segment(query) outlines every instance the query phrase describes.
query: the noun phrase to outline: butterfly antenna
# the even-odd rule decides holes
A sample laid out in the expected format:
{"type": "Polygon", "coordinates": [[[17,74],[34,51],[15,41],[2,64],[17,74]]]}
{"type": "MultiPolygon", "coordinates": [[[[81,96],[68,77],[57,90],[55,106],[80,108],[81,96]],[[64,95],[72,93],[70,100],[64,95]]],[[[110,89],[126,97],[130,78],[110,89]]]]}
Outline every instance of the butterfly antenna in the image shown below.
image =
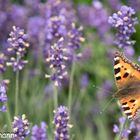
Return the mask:
{"type": "Polygon", "coordinates": [[[111,94],[113,93],[111,91],[104,88],[98,87],[100,86],[93,85],[94,88],[98,89],[103,90],[111,94]]]}
{"type": "MultiPolygon", "coordinates": [[[[101,114],[103,113],[110,104],[110,103],[116,98],[112,96],[112,97],[105,106],[102,110],[103,111],[98,112],[101,114]]],[[[94,88],[107,91],[107,92],[112,94],[112,92],[106,89],[104,89],[93,84],[93,86],[94,88]]]]}
{"type": "Polygon", "coordinates": [[[102,110],[101,112],[100,110],[100,114],[102,114],[110,104],[114,99],[115,98],[111,98],[102,110]]]}

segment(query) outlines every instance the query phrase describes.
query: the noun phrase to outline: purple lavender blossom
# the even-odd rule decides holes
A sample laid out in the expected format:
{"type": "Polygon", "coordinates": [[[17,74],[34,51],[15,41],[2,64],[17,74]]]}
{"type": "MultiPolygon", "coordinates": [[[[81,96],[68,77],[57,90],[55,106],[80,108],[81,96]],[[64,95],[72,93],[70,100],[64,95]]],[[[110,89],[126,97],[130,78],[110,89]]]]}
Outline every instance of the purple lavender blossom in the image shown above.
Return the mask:
{"type": "Polygon", "coordinates": [[[119,123],[123,125],[125,123],[126,119],[125,117],[120,117],[119,119],[119,123]]]}
{"type": "Polygon", "coordinates": [[[50,78],[53,82],[54,81],[56,86],[58,86],[61,82],[61,81],[67,74],[66,66],[66,62],[68,61],[67,53],[67,49],[65,48],[63,42],[64,44],[63,40],[64,41],[62,37],[57,43],[51,46],[48,46],[48,50],[47,48],[45,55],[46,53],[46,63],[50,65],[49,66],[52,70],[52,74],[50,75],[46,74],[45,76],[46,78],[50,78]]]}
{"type": "Polygon", "coordinates": [[[120,48],[125,48],[132,47],[135,43],[135,41],[131,40],[130,39],[131,35],[136,32],[134,26],[134,25],[138,23],[138,22],[137,18],[134,18],[131,16],[135,15],[135,10],[130,7],[126,6],[122,6],[118,12],[113,14],[113,15],[109,17],[108,21],[111,25],[117,29],[118,33],[116,35],[115,44],[120,48]]]}
{"type": "Polygon", "coordinates": [[[6,92],[7,90],[7,85],[9,82],[9,80],[4,80],[0,82],[0,103],[4,104],[0,107],[0,111],[2,112],[6,112],[7,110],[7,108],[5,104],[7,101],[8,100],[6,92]]]}
{"type": "Polygon", "coordinates": [[[6,68],[6,66],[5,66],[7,58],[5,54],[4,53],[0,53],[0,73],[1,73],[5,72],[6,68]]]}
{"type": "Polygon", "coordinates": [[[116,124],[113,125],[113,132],[119,135],[121,135],[121,138],[128,138],[128,137],[131,132],[131,131],[133,128],[132,129],[128,128],[128,129],[123,128],[123,131],[121,127],[123,126],[126,120],[126,118],[124,117],[120,117],[119,120],[119,126],[116,124]]]}
{"type": "Polygon", "coordinates": [[[14,136],[13,140],[24,140],[26,136],[27,137],[29,134],[29,123],[27,119],[25,114],[23,114],[22,117],[18,116],[17,118],[15,115],[14,120],[12,123],[13,132],[15,135],[14,134],[15,138],[14,136]]]}
{"type": "Polygon", "coordinates": [[[114,124],[113,127],[113,132],[115,133],[119,133],[120,130],[119,129],[118,125],[114,124]]]}
{"type": "Polygon", "coordinates": [[[135,132],[135,135],[133,135],[133,139],[136,140],[140,137],[138,135],[140,128],[139,130],[140,127],[137,127],[139,123],[138,124],[138,120],[132,121],[127,125],[127,129],[125,126],[124,128],[124,124],[126,120],[126,118],[124,117],[120,117],[119,120],[119,126],[116,124],[113,125],[113,132],[118,135],[121,135],[122,140],[124,138],[125,139],[129,139],[129,135],[133,132],[135,132]]]}
{"type": "Polygon", "coordinates": [[[70,139],[69,132],[69,128],[73,127],[71,126],[73,125],[68,124],[69,120],[68,110],[67,107],[63,106],[61,106],[57,108],[58,109],[54,111],[55,115],[54,116],[55,132],[55,140],[68,140],[70,139]]]}
{"type": "Polygon", "coordinates": [[[44,51],[43,51],[46,62],[49,66],[51,69],[51,73],[53,74],[47,75],[45,75],[53,81],[54,81],[56,86],[61,85],[61,81],[66,77],[67,77],[67,69],[66,62],[72,62],[76,59],[80,57],[82,55],[79,53],[77,53],[81,45],[81,42],[85,40],[82,36],[81,27],[77,28],[75,25],[75,16],[71,3],[67,1],[61,0],[60,1],[54,0],[48,0],[46,4],[46,9],[45,18],[46,16],[45,25],[45,46],[44,51]]]}
{"type": "Polygon", "coordinates": [[[47,131],[46,133],[47,126],[45,122],[41,122],[40,127],[36,125],[32,127],[32,133],[31,140],[47,140],[47,133],[46,135],[47,131]]]}
{"type": "Polygon", "coordinates": [[[131,133],[131,131],[126,129],[124,129],[123,131],[122,129],[121,136],[123,138],[128,138],[130,133],[131,133]]]}
{"type": "Polygon", "coordinates": [[[7,52],[12,55],[10,58],[9,62],[7,62],[8,67],[9,66],[12,66],[13,67],[13,71],[17,71],[22,70],[25,65],[28,61],[27,60],[23,60],[24,54],[25,56],[26,48],[30,47],[29,46],[29,43],[27,41],[27,34],[24,33],[24,30],[23,30],[18,27],[13,26],[13,31],[11,31],[10,36],[8,39],[9,45],[8,49],[7,47],[7,52]]]}
{"type": "Polygon", "coordinates": [[[73,23],[72,22],[71,29],[68,33],[69,42],[68,43],[68,47],[75,50],[76,49],[80,48],[81,42],[84,42],[85,40],[85,38],[83,38],[83,34],[82,33],[83,27],[82,26],[78,28],[75,27],[77,26],[73,23]]]}

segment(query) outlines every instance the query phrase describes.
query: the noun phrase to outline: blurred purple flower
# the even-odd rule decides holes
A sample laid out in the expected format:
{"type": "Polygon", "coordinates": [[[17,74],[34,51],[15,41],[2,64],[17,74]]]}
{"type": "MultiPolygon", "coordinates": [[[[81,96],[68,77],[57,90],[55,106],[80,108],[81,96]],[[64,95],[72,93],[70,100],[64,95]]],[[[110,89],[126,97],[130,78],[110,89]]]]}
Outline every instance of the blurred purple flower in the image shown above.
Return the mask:
{"type": "Polygon", "coordinates": [[[140,118],[139,118],[134,121],[135,123],[136,129],[138,134],[140,131],[140,118]]]}
{"type": "Polygon", "coordinates": [[[82,53],[81,61],[86,61],[90,59],[92,55],[92,48],[90,47],[85,47],[87,48],[83,48],[82,53]]]}
{"type": "MultiPolygon", "coordinates": [[[[45,87],[44,91],[45,95],[45,99],[48,100],[54,99],[53,98],[55,93],[54,92],[54,86],[53,82],[49,82],[45,87]]],[[[58,97],[60,93],[61,95],[61,87],[60,86],[56,89],[58,89],[58,97]]],[[[65,80],[65,82],[66,82],[66,81],[65,80]]]]}
{"type": "Polygon", "coordinates": [[[89,24],[89,9],[91,9],[91,7],[87,5],[83,4],[79,4],[81,5],[78,5],[78,15],[80,19],[80,22],[81,20],[83,24],[87,26],[91,26],[89,24]]]}
{"type": "Polygon", "coordinates": [[[81,89],[86,89],[89,83],[89,78],[87,74],[83,74],[81,77],[80,81],[80,85],[81,89]]]}
{"type": "Polygon", "coordinates": [[[0,10],[4,11],[4,10],[8,8],[10,1],[8,0],[1,0],[0,3],[0,10]]]}
{"type": "Polygon", "coordinates": [[[7,19],[7,13],[6,13],[2,11],[0,11],[0,18],[1,16],[0,23],[0,29],[2,29],[3,25],[6,23],[7,19]]]}
{"type": "Polygon", "coordinates": [[[25,115],[24,113],[21,118],[20,116],[16,117],[15,115],[14,120],[12,123],[12,127],[14,135],[15,133],[13,140],[24,140],[26,136],[27,137],[28,136],[30,131],[29,130],[29,123],[25,115]]]}
{"type": "Polygon", "coordinates": [[[112,81],[108,80],[105,80],[97,92],[97,94],[96,94],[98,99],[101,101],[107,97],[109,96],[109,94],[112,90],[112,85],[113,85],[112,81]]]}
{"type": "Polygon", "coordinates": [[[27,34],[24,33],[24,30],[23,30],[18,27],[13,26],[13,31],[11,31],[10,35],[9,33],[10,37],[8,38],[9,46],[7,49],[7,52],[11,55],[13,55],[10,58],[9,62],[7,62],[8,67],[9,66],[12,66],[14,71],[22,70],[24,66],[27,62],[27,60],[23,60],[24,54],[25,56],[26,48],[30,47],[29,46],[29,43],[27,41],[27,34]]]}
{"type": "Polygon", "coordinates": [[[138,60],[140,63],[140,57],[139,55],[138,60]]]}
{"type": "Polygon", "coordinates": [[[0,82],[0,103],[4,105],[0,106],[0,111],[2,112],[6,112],[7,110],[7,108],[5,104],[7,101],[8,100],[6,92],[7,92],[7,85],[9,82],[9,80],[4,80],[0,82]]]}
{"type": "Polygon", "coordinates": [[[132,121],[129,126],[129,128],[130,130],[135,129],[136,129],[136,125],[134,121],[132,121]]]}
{"type": "Polygon", "coordinates": [[[137,11],[139,11],[140,9],[140,1],[138,0],[129,0],[129,5],[134,9],[137,11]]]}
{"type": "Polygon", "coordinates": [[[134,57],[135,52],[134,48],[130,47],[124,49],[124,54],[130,59],[132,59],[133,55],[134,57]]]}
{"type": "Polygon", "coordinates": [[[109,3],[110,5],[113,10],[117,10],[120,9],[121,5],[122,5],[121,0],[109,0],[109,3]]]}
{"type": "Polygon", "coordinates": [[[26,8],[22,6],[14,4],[10,6],[12,7],[11,8],[9,12],[9,17],[12,23],[12,25],[13,25],[24,28],[26,24],[27,20],[28,13],[26,8]]]}
{"type": "Polygon", "coordinates": [[[47,134],[46,134],[47,132],[46,128],[47,130],[47,126],[45,122],[41,122],[40,127],[36,125],[32,127],[32,133],[31,140],[47,140],[47,134]]]}
{"type": "Polygon", "coordinates": [[[27,33],[29,37],[30,46],[32,47],[34,59],[37,60],[40,54],[41,52],[42,54],[42,47],[44,44],[43,45],[44,41],[44,33],[45,19],[43,17],[39,16],[32,16],[34,17],[30,17],[28,20],[27,29],[27,33]]]}
{"type": "Polygon", "coordinates": [[[100,1],[93,1],[92,6],[80,5],[78,9],[80,18],[85,25],[96,28],[100,36],[103,36],[107,31],[108,33],[109,28],[108,21],[107,23],[108,19],[108,14],[106,9],[105,9],[100,1]]]}
{"type": "Polygon", "coordinates": [[[8,15],[7,11],[0,11],[0,18],[1,16],[0,21],[0,41],[2,45],[2,41],[3,43],[6,38],[7,34],[6,34],[8,30],[7,28],[9,28],[6,26],[9,26],[8,19],[9,18],[8,15]]]}
{"type": "Polygon", "coordinates": [[[25,4],[34,12],[38,12],[37,11],[39,8],[40,0],[24,0],[25,4]]]}
{"type": "Polygon", "coordinates": [[[130,7],[126,6],[122,6],[118,12],[113,14],[113,15],[109,17],[108,21],[111,25],[117,29],[118,33],[116,35],[115,44],[120,48],[132,47],[134,45],[135,41],[131,40],[130,39],[131,35],[135,32],[136,32],[134,26],[134,25],[138,23],[138,22],[137,18],[132,18],[133,15],[135,15],[135,10],[130,7]]]}
{"type": "Polygon", "coordinates": [[[63,106],[61,106],[57,108],[58,109],[54,111],[55,115],[54,113],[54,122],[53,122],[55,125],[55,140],[59,140],[63,139],[64,140],[68,140],[70,139],[69,132],[69,128],[73,127],[71,126],[73,125],[68,124],[69,120],[69,116],[67,107],[63,106]]]}
{"type": "Polygon", "coordinates": [[[133,140],[140,140],[140,136],[135,136],[133,140]]]}
{"type": "MultiPolygon", "coordinates": [[[[35,17],[30,17],[28,21],[27,32],[31,41],[34,42],[35,42],[35,43],[33,43],[33,45],[37,45],[35,44],[36,43],[35,41],[36,39],[39,40],[40,39],[40,35],[39,37],[41,30],[43,33],[44,23],[45,23],[44,19],[40,16],[33,16],[35,17]]],[[[37,44],[39,44],[38,42],[37,44]]]]}

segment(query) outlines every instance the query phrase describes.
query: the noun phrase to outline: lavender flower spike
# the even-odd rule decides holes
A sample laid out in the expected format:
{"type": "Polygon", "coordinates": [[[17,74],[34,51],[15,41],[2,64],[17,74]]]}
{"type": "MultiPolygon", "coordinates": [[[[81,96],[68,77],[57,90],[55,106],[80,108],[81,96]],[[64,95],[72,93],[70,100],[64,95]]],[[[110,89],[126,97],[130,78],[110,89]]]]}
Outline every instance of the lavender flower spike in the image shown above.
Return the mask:
{"type": "Polygon", "coordinates": [[[131,35],[135,32],[136,32],[134,26],[134,25],[138,23],[138,22],[137,18],[134,18],[131,16],[135,15],[135,10],[130,7],[126,6],[122,6],[118,12],[113,14],[113,15],[109,17],[108,21],[111,25],[117,29],[118,33],[117,32],[116,37],[115,44],[120,48],[132,47],[135,43],[135,41],[131,40],[130,39],[131,35]]]}
{"type": "Polygon", "coordinates": [[[12,32],[8,35],[11,37],[8,38],[9,46],[7,49],[7,52],[11,55],[10,60],[11,61],[7,62],[8,67],[9,65],[12,66],[14,71],[22,70],[24,66],[28,61],[24,60],[23,61],[24,54],[25,56],[26,48],[30,47],[29,46],[29,43],[27,41],[27,34],[25,34],[23,29],[21,29],[18,27],[13,26],[13,31],[10,31],[12,32]]]}
{"type": "Polygon", "coordinates": [[[46,64],[48,64],[50,68],[52,71],[51,75],[46,74],[45,76],[46,78],[50,78],[53,82],[54,80],[55,86],[59,86],[59,83],[60,85],[62,79],[67,75],[66,64],[67,60],[68,62],[67,50],[64,46],[64,39],[62,38],[61,37],[58,41],[58,42],[51,46],[48,46],[48,48],[44,54],[45,54],[46,64]]]}
{"type": "Polygon", "coordinates": [[[1,73],[5,72],[6,68],[5,63],[6,65],[6,55],[4,53],[0,53],[0,73],[1,73]]]}
{"type": "Polygon", "coordinates": [[[68,111],[67,107],[63,106],[61,106],[57,108],[58,109],[54,111],[55,115],[54,116],[54,122],[53,122],[55,125],[56,130],[55,131],[55,140],[68,140],[70,139],[69,132],[69,128],[73,127],[71,126],[73,125],[68,124],[69,118],[68,111]]]}
{"type": "Polygon", "coordinates": [[[8,100],[6,92],[7,88],[7,84],[9,83],[9,80],[4,80],[0,82],[0,103],[4,104],[2,106],[1,108],[0,106],[0,111],[2,112],[6,112],[7,110],[6,105],[4,105],[7,101],[8,100]]]}
{"type": "Polygon", "coordinates": [[[47,137],[46,132],[47,126],[45,122],[41,122],[41,126],[40,127],[36,125],[32,127],[32,133],[31,140],[48,140],[47,137]]]}
{"type": "Polygon", "coordinates": [[[23,114],[22,117],[18,116],[17,118],[15,115],[14,120],[12,123],[13,132],[15,135],[14,134],[15,138],[14,136],[13,140],[24,140],[25,138],[29,133],[29,123],[27,119],[25,114],[23,114]]]}
{"type": "Polygon", "coordinates": [[[133,121],[132,120],[130,124],[129,122],[129,125],[127,127],[123,126],[125,122],[126,120],[126,118],[124,117],[120,117],[119,120],[119,125],[115,124],[113,126],[113,131],[116,135],[117,138],[117,135],[121,135],[121,138],[124,139],[129,139],[129,135],[133,132],[136,131],[136,123],[133,121]],[[122,128],[123,127],[123,130],[122,128]]]}

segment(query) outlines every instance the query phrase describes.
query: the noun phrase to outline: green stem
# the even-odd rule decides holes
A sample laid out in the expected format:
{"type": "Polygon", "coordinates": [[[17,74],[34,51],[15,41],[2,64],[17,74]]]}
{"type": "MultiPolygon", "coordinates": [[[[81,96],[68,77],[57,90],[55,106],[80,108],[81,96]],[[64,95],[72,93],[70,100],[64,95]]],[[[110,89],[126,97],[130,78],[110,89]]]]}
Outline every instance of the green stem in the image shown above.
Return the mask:
{"type": "Polygon", "coordinates": [[[56,109],[58,105],[58,89],[54,84],[54,108],[56,109]]]}
{"type": "Polygon", "coordinates": [[[49,119],[48,117],[49,121],[49,122],[48,126],[49,124],[48,129],[49,134],[48,132],[48,138],[51,139],[52,139],[52,135],[49,135],[53,133],[52,130],[53,132],[53,125],[52,121],[53,123],[52,117],[53,119],[53,115],[54,107],[52,102],[48,102],[47,107],[48,105],[49,115],[49,119]]]}
{"type": "Polygon", "coordinates": [[[15,94],[15,116],[18,115],[18,103],[19,89],[19,71],[17,71],[16,74],[16,81],[15,94]]]}
{"type": "Polygon", "coordinates": [[[11,131],[12,130],[11,125],[12,120],[11,119],[10,111],[8,105],[8,103],[6,103],[7,108],[6,117],[8,126],[8,130],[11,131]]]}
{"type": "Polygon", "coordinates": [[[68,94],[69,98],[68,96],[68,102],[69,112],[71,112],[71,108],[72,104],[71,106],[72,102],[72,94],[73,84],[74,76],[75,66],[75,62],[73,62],[72,65],[70,77],[69,88],[69,96],[68,94]]]}

